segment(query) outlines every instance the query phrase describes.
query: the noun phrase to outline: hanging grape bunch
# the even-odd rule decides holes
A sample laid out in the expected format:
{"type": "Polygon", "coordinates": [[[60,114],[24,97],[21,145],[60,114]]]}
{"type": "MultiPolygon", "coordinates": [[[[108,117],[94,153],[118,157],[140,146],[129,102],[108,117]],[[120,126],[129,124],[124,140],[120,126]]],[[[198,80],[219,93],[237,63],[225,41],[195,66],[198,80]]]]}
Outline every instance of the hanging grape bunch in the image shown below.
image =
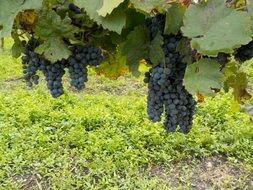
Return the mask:
{"type": "Polygon", "coordinates": [[[85,86],[84,84],[88,81],[88,73],[87,67],[88,65],[93,66],[97,66],[102,62],[103,58],[101,50],[93,46],[89,45],[84,45],[86,46],[73,46],[72,49],[72,55],[69,57],[68,62],[68,69],[70,74],[71,82],[71,86],[72,86],[78,90],[82,90],[85,86]]]}
{"type": "MultiPolygon", "coordinates": [[[[193,117],[195,109],[196,102],[192,96],[185,88],[183,84],[183,79],[186,67],[186,63],[183,63],[182,58],[177,51],[177,47],[179,42],[183,37],[179,34],[177,35],[163,35],[164,43],[162,47],[165,55],[165,63],[161,63],[157,65],[152,64],[148,59],[147,61],[153,66],[145,75],[144,82],[148,83],[147,111],[150,121],[156,122],[161,120],[161,116],[165,111],[165,117],[164,126],[167,131],[172,132],[176,130],[178,125],[183,133],[188,133],[191,129],[193,117]]],[[[158,33],[164,31],[165,19],[165,15],[159,14],[146,20],[146,25],[150,31],[150,36],[152,40],[158,33]]]]}
{"type": "Polygon", "coordinates": [[[52,63],[44,58],[43,56],[38,54],[33,51],[39,44],[37,40],[32,37],[28,42],[25,49],[22,59],[24,78],[27,83],[29,87],[39,83],[39,77],[37,72],[41,71],[45,77],[47,83],[47,87],[53,97],[57,98],[64,94],[62,79],[65,73],[65,69],[67,68],[69,72],[71,81],[70,82],[71,86],[78,90],[82,90],[85,86],[85,84],[88,80],[88,66],[96,66],[100,64],[103,60],[103,58],[101,50],[91,45],[85,45],[83,46],[79,45],[75,45],[71,47],[72,53],[67,60],[63,59],[63,60],[52,63]]]}

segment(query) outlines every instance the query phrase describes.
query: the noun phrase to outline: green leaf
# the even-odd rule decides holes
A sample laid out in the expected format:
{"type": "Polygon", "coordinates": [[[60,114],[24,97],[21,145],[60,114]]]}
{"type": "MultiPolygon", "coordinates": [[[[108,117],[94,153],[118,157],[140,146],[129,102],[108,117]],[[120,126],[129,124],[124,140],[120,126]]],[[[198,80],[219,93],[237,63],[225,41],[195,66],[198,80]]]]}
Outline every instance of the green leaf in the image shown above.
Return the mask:
{"type": "Polygon", "coordinates": [[[36,26],[35,30],[35,34],[39,37],[44,40],[46,40],[49,38],[56,37],[74,38],[74,33],[78,32],[79,30],[78,28],[72,25],[71,24],[71,19],[67,17],[66,16],[63,20],[55,11],[51,10],[45,10],[47,11],[43,11],[39,18],[39,20],[36,26]]]}
{"type": "Polygon", "coordinates": [[[219,63],[214,60],[208,58],[204,58],[204,59],[199,60],[199,62],[192,64],[188,65],[187,69],[186,70],[184,80],[184,84],[189,92],[193,94],[198,93],[200,93],[204,95],[213,95],[213,90],[212,92],[211,88],[215,88],[219,89],[222,87],[223,79],[223,75],[220,71],[220,68],[219,63]]]}
{"type": "Polygon", "coordinates": [[[12,56],[16,58],[20,57],[20,56],[24,49],[25,48],[24,45],[20,39],[17,33],[12,33],[12,38],[14,39],[14,43],[11,49],[12,55],[12,56]]]}
{"type": "Polygon", "coordinates": [[[37,1],[31,0],[1,0],[0,3],[1,10],[0,13],[0,38],[2,38],[10,35],[12,30],[13,25],[15,18],[18,13],[19,12],[28,9],[40,9],[42,5],[42,1],[44,0],[35,0],[37,1]]]}
{"type": "Polygon", "coordinates": [[[130,0],[134,7],[139,10],[146,13],[152,13],[150,12],[154,9],[157,9],[166,8],[166,5],[168,5],[167,0],[130,0]]]}
{"type": "Polygon", "coordinates": [[[126,16],[125,12],[126,8],[126,3],[124,3],[119,6],[112,11],[111,14],[110,14],[105,17],[100,16],[97,11],[101,9],[103,5],[103,0],[74,0],[74,3],[78,6],[85,9],[87,13],[90,17],[92,19],[96,22],[101,25],[106,29],[111,30],[109,31],[114,31],[120,34],[122,30],[126,23],[126,16]]]}
{"type": "Polygon", "coordinates": [[[103,6],[97,11],[99,15],[105,17],[106,15],[111,13],[115,8],[119,6],[119,4],[120,4],[125,0],[103,0],[103,6]]]}
{"type": "Polygon", "coordinates": [[[149,49],[149,56],[151,61],[153,65],[157,65],[161,63],[164,63],[165,59],[165,57],[164,52],[162,48],[163,42],[163,38],[161,34],[158,34],[151,42],[149,49]]]}
{"type": "Polygon", "coordinates": [[[149,53],[149,47],[150,43],[149,32],[147,28],[143,26],[137,26],[128,36],[126,41],[124,45],[122,50],[122,54],[126,56],[127,62],[127,63],[129,66],[130,70],[135,76],[139,76],[140,72],[138,71],[139,65],[139,61],[144,58],[148,57],[149,53]]]}
{"type": "Polygon", "coordinates": [[[181,53],[180,54],[182,57],[182,62],[189,64],[192,64],[194,60],[194,53],[192,49],[191,50],[190,42],[188,38],[183,37],[179,42],[178,46],[177,47],[177,51],[181,53]]]}
{"type": "Polygon", "coordinates": [[[237,63],[233,62],[229,62],[231,63],[227,63],[225,66],[224,73],[225,80],[228,80],[230,77],[238,72],[238,67],[237,63]]]}
{"type": "Polygon", "coordinates": [[[23,52],[24,48],[24,47],[21,41],[17,41],[15,40],[13,45],[11,49],[12,55],[15,59],[16,58],[20,57],[22,52],[23,52]]]}
{"type": "Polygon", "coordinates": [[[64,58],[65,59],[66,59],[70,56],[71,52],[69,51],[68,46],[59,38],[55,37],[51,37],[48,39],[42,44],[35,49],[36,52],[45,56],[45,58],[54,63],[55,62],[64,58]]]}
{"type": "Polygon", "coordinates": [[[126,23],[126,27],[124,28],[131,29],[131,31],[135,27],[139,25],[143,25],[145,22],[145,15],[141,13],[136,11],[137,10],[133,8],[129,8],[126,13],[127,17],[126,23]]]}
{"type": "Polygon", "coordinates": [[[164,32],[166,34],[177,34],[182,26],[183,26],[183,20],[186,9],[186,7],[180,4],[174,3],[173,3],[171,7],[168,10],[166,16],[166,20],[164,32]]]}
{"type": "Polygon", "coordinates": [[[248,84],[247,74],[239,70],[238,65],[237,63],[233,62],[226,64],[226,66],[224,70],[225,78],[225,84],[229,87],[233,88],[233,93],[236,100],[240,101],[243,99],[250,99],[251,97],[251,95],[247,92],[247,88],[248,84]]]}
{"type": "Polygon", "coordinates": [[[190,38],[193,38],[191,42],[193,48],[197,49],[200,53],[211,56],[216,56],[220,52],[228,53],[232,53],[234,49],[239,47],[244,44],[246,44],[251,41],[252,32],[251,27],[251,21],[250,17],[246,12],[238,11],[234,9],[225,7],[225,0],[213,0],[200,4],[190,5],[186,12],[184,22],[184,26],[182,29],[184,35],[190,38]]]}

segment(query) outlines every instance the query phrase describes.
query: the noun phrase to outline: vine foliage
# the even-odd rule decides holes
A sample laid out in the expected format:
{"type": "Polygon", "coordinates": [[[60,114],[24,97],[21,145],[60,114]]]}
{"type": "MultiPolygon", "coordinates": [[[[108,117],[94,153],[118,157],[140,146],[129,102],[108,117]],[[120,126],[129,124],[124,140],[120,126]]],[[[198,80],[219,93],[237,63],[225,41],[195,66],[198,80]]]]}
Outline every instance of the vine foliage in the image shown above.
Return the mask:
{"type": "Polygon", "coordinates": [[[32,37],[38,39],[39,44],[34,51],[39,54],[45,59],[54,63],[63,59],[68,59],[71,54],[70,46],[92,44],[102,49],[104,61],[101,65],[95,68],[96,72],[114,79],[129,71],[137,77],[140,73],[138,69],[141,60],[145,59],[154,66],[165,62],[165,57],[162,49],[163,41],[162,35],[176,34],[180,33],[183,37],[177,49],[183,56],[182,60],[188,64],[183,82],[187,90],[193,94],[204,95],[212,95],[224,86],[226,90],[233,87],[235,98],[240,101],[251,96],[247,89],[247,75],[240,70],[240,64],[243,60],[238,57],[240,49],[245,47],[252,42],[253,32],[253,4],[240,0],[233,1],[217,0],[205,0],[199,1],[181,0],[68,0],[9,0],[0,2],[0,39],[11,35],[14,40],[12,51],[14,57],[19,57],[25,49],[25,42],[32,37]],[[154,38],[150,37],[150,32],[145,24],[147,18],[160,13],[166,15],[164,31],[158,33],[154,38]],[[71,8],[70,4],[77,6],[71,8]],[[223,61],[220,60],[223,55],[223,61]]]}

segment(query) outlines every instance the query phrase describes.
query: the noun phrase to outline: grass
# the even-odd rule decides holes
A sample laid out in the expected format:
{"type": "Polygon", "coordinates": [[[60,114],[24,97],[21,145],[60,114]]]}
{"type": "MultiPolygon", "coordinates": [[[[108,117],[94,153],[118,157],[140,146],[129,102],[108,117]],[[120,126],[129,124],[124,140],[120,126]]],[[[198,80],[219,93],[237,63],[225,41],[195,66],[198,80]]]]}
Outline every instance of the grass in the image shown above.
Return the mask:
{"type": "Polygon", "coordinates": [[[8,40],[6,50],[0,54],[0,189],[8,190],[19,189],[115,189],[159,189],[253,189],[253,124],[248,114],[236,111],[231,93],[226,94],[222,92],[213,98],[206,98],[205,102],[198,105],[193,127],[190,133],[186,135],[175,133],[168,134],[164,130],[161,123],[153,124],[147,119],[146,110],[146,87],[141,81],[130,76],[121,77],[118,81],[111,81],[90,71],[90,79],[84,92],[78,93],[71,91],[66,83],[65,89],[67,89],[65,95],[58,99],[51,98],[45,87],[44,81],[38,86],[31,89],[26,86],[20,78],[22,74],[20,61],[10,57],[9,50],[11,42],[8,40]]]}

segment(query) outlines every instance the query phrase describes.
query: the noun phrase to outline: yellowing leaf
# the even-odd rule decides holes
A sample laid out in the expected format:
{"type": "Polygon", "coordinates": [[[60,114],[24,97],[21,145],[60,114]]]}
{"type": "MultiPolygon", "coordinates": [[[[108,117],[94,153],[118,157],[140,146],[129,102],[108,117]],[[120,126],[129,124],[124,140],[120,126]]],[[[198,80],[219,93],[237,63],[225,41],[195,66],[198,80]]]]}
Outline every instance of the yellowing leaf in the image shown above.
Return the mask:
{"type": "Polygon", "coordinates": [[[247,91],[248,82],[246,73],[240,71],[236,63],[234,62],[227,64],[225,68],[225,77],[226,81],[225,82],[227,86],[233,88],[233,93],[236,100],[241,101],[242,99],[246,99],[246,100],[251,98],[251,96],[247,91]]]}
{"type": "Polygon", "coordinates": [[[96,68],[96,72],[100,75],[104,75],[104,76],[109,78],[113,80],[115,80],[119,77],[125,74],[129,71],[128,68],[128,66],[126,64],[126,59],[125,57],[121,55],[121,52],[117,50],[115,55],[110,55],[109,59],[106,60],[108,61],[102,64],[98,67],[96,68]]]}

